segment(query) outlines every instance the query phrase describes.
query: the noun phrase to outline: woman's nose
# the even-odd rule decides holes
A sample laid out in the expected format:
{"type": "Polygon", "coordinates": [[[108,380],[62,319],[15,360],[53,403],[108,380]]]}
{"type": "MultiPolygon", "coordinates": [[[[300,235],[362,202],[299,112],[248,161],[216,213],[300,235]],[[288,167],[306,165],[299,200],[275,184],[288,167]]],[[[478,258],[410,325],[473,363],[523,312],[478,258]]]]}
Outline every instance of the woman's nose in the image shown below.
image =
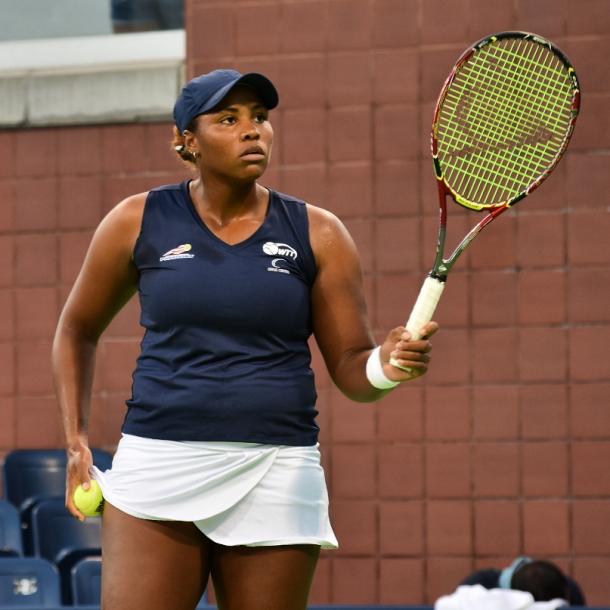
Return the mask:
{"type": "Polygon", "coordinates": [[[254,123],[249,123],[251,124],[247,127],[241,137],[245,140],[249,140],[256,139],[260,138],[260,132],[258,126],[254,123]]]}

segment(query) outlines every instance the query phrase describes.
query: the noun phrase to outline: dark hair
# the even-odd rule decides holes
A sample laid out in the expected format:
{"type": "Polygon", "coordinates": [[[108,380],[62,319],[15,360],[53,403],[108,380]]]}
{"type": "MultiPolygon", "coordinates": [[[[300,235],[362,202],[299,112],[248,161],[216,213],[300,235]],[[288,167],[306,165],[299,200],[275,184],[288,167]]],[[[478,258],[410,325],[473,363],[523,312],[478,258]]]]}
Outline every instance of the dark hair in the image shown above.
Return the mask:
{"type": "Polygon", "coordinates": [[[511,588],[531,593],[536,601],[548,601],[558,598],[568,600],[568,595],[567,579],[558,567],[548,561],[537,560],[524,565],[518,569],[512,577],[511,588]]]}

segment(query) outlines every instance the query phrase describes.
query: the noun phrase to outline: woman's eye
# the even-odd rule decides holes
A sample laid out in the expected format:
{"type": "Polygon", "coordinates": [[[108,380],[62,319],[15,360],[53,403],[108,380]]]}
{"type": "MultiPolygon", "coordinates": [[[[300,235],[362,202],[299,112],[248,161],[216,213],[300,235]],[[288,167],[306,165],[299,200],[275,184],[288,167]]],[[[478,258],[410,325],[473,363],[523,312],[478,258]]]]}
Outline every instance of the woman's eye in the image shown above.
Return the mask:
{"type": "Polygon", "coordinates": [[[229,117],[225,117],[220,121],[223,123],[229,124],[233,124],[236,122],[236,118],[232,116],[227,116],[229,117]]]}
{"type": "Polygon", "coordinates": [[[262,113],[255,116],[257,122],[262,123],[269,119],[266,113],[262,113]]]}

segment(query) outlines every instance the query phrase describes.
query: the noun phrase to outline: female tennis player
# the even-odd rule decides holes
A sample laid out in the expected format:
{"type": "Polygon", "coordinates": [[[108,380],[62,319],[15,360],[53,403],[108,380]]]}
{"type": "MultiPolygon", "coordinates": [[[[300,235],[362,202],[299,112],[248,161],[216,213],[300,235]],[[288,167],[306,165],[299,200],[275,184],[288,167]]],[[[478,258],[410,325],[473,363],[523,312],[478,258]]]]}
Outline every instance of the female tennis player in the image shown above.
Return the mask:
{"type": "Polygon", "coordinates": [[[96,230],[82,268],[60,317],[53,349],[54,371],[69,455],[66,503],[73,516],[84,519],[72,500],[74,488],[95,476],[104,492],[102,606],[104,610],[194,610],[211,576],[220,610],[304,610],[320,548],[338,547],[328,516],[328,496],[317,443],[316,396],[307,340],[313,332],[334,383],[353,401],[377,401],[401,383],[424,374],[429,364],[430,341],[438,326],[430,321],[415,342],[401,325],[391,330],[381,345],[376,347],[367,321],[358,252],[343,224],[329,212],[259,184],[268,164],[274,139],[268,112],[279,103],[275,87],[264,75],[219,69],[189,81],[176,102],[174,148],[196,170],[194,179],[128,197],[111,211],[96,230]],[[141,323],[145,329],[121,436],[111,471],[95,470],[87,441],[87,424],[96,345],[107,324],[137,290],[141,305],[141,323]],[[405,370],[389,365],[392,356],[405,370]]]}

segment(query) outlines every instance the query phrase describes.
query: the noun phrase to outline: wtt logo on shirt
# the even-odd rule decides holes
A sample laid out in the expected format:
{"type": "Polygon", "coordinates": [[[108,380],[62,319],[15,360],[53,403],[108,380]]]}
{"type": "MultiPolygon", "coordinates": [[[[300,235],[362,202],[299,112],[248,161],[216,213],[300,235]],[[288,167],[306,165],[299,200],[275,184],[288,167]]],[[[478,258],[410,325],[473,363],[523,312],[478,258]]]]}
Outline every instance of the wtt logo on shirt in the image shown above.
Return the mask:
{"type": "Polygon", "coordinates": [[[265,242],[262,247],[264,253],[277,258],[272,259],[270,266],[267,267],[267,271],[285,274],[290,274],[290,272],[285,265],[289,265],[286,258],[291,258],[292,260],[296,260],[298,255],[296,250],[290,245],[282,243],[270,242],[265,242]]]}
{"type": "Polygon", "coordinates": [[[273,256],[288,257],[296,260],[298,255],[296,250],[291,246],[287,244],[282,243],[270,242],[265,242],[262,247],[264,253],[273,256]]]}
{"type": "Polygon", "coordinates": [[[194,258],[194,254],[187,253],[192,249],[192,244],[182,244],[168,251],[159,258],[160,262],[178,259],[187,259],[194,258]]]}

